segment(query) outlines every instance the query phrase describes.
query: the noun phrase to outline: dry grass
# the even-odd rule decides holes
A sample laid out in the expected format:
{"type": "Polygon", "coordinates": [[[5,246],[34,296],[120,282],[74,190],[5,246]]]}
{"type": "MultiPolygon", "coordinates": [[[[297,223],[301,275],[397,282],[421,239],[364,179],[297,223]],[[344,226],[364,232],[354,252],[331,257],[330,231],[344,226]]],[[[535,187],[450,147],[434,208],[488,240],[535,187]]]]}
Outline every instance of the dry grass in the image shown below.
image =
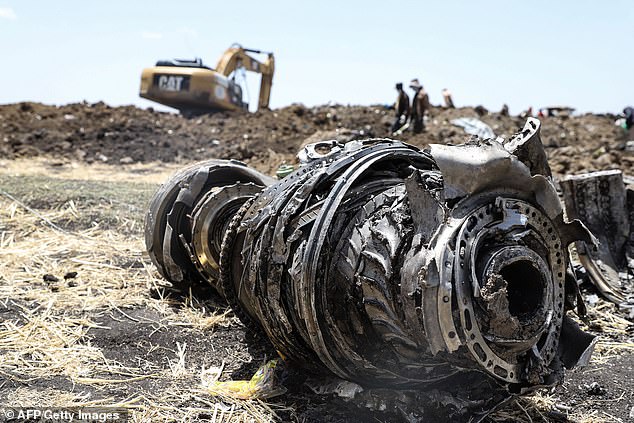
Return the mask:
{"type": "Polygon", "coordinates": [[[25,407],[35,406],[44,407],[81,407],[112,406],[114,400],[112,397],[95,400],[90,400],[90,394],[83,392],[70,392],[51,388],[47,388],[36,390],[24,387],[19,387],[9,394],[7,398],[8,402],[14,406],[25,407]]]}
{"type": "Polygon", "coordinates": [[[149,163],[120,164],[116,165],[101,163],[96,163],[88,165],[65,159],[54,160],[46,157],[34,157],[29,159],[0,160],[0,168],[3,174],[10,175],[32,176],[36,175],[62,179],[94,181],[150,183],[157,184],[161,183],[177,170],[183,167],[183,164],[155,162],[149,163]]]}
{"type": "Polygon", "coordinates": [[[61,375],[67,377],[74,382],[80,382],[88,376],[105,373],[110,375],[119,374],[130,375],[131,369],[125,369],[107,362],[101,350],[84,341],[90,327],[96,326],[85,317],[76,318],[55,314],[53,310],[54,301],[50,301],[47,305],[38,307],[32,310],[24,310],[21,317],[24,322],[4,321],[0,327],[0,350],[4,351],[0,359],[0,371],[12,378],[22,380],[61,375]]]}
{"type": "Polygon", "coordinates": [[[596,345],[591,361],[592,364],[599,365],[604,364],[616,358],[623,353],[634,353],[634,344],[631,337],[627,341],[623,341],[634,328],[634,323],[621,317],[614,312],[615,305],[601,298],[600,297],[596,303],[587,305],[588,311],[588,318],[583,321],[576,319],[583,330],[590,331],[598,331],[599,340],[596,345]],[[591,327],[587,326],[590,322],[591,327]]]}
{"type": "Polygon", "coordinates": [[[623,398],[623,394],[618,398],[611,400],[594,400],[596,407],[591,411],[579,410],[579,407],[575,407],[569,406],[562,402],[561,398],[552,394],[542,392],[538,392],[527,396],[517,398],[511,401],[508,405],[492,414],[488,418],[492,421],[499,421],[519,423],[550,423],[556,421],[567,421],[578,423],[623,423],[623,420],[616,417],[601,409],[606,402],[620,402],[623,398]]]}
{"type": "Polygon", "coordinates": [[[80,166],[70,163],[55,167],[42,158],[31,161],[8,161],[0,174],[0,189],[10,196],[0,194],[0,309],[11,317],[0,322],[0,379],[23,386],[10,392],[4,400],[10,405],[109,406],[128,408],[136,422],[175,421],[195,421],[203,414],[215,422],[270,421],[275,420],[275,410],[263,402],[211,397],[199,383],[204,371],[200,363],[189,362],[187,344],[177,344],[174,351],[165,351],[165,366],[149,370],[122,364],[107,358],[106,352],[92,342],[90,333],[99,317],[114,313],[138,322],[129,312],[139,309],[152,310],[157,318],[150,322],[157,330],[195,331],[206,333],[231,322],[233,318],[224,311],[211,310],[191,296],[181,301],[166,297],[152,298],[149,291],[157,291],[165,283],[150,264],[143,245],[141,228],[144,205],[155,187],[148,183],[163,180],[172,170],[156,165],[131,165],[125,168],[102,165],[80,166]],[[136,394],[123,395],[114,387],[155,380],[160,389],[139,388],[136,394]],[[42,388],[40,383],[51,378],[69,381],[69,390],[42,388]],[[103,181],[109,196],[85,190],[86,181],[103,181]],[[70,272],[77,272],[77,277],[66,280],[62,277],[70,272]],[[54,275],[58,281],[44,281],[44,275],[54,275]],[[104,217],[110,218],[115,225],[101,224],[104,217]]]}

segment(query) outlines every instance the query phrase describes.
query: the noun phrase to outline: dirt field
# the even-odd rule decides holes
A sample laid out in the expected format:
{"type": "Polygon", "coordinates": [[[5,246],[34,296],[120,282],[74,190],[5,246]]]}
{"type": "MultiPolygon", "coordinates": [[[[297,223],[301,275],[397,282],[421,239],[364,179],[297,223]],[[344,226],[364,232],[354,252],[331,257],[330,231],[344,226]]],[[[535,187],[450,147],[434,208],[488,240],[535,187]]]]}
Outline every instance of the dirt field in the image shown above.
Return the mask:
{"type": "MultiPolygon", "coordinates": [[[[32,103],[0,105],[0,155],[8,159],[45,155],[63,161],[100,162],[112,164],[146,163],[156,161],[184,163],[213,157],[245,161],[259,170],[271,173],[282,162],[294,163],[297,150],[309,140],[366,138],[387,136],[394,119],[392,111],[383,106],[343,106],[337,105],[308,108],[298,105],[250,114],[238,113],[221,113],[188,120],[176,114],[154,112],[133,107],[110,107],[102,103],[90,104],[82,103],[56,107],[32,103]]],[[[547,148],[551,167],[559,175],[620,167],[626,174],[633,174],[634,153],[625,151],[626,133],[614,124],[615,116],[587,114],[570,118],[543,118],[542,138],[547,148]]],[[[451,124],[450,120],[460,117],[479,117],[474,108],[447,109],[433,108],[425,132],[416,136],[408,132],[398,138],[418,146],[425,146],[431,143],[462,143],[465,139],[464,130],[451,124]]],[[[492,128],[497,136],[507,137],[521,128],[525,120],[516,116],[503,116],[498,113],[491,113],[479,118],[492,128]]]]}
{"type": "MultiPolygon", "coordinates": [[[[210,381],[249,379],[256,369],[276,354],[265,342],[254,342],[235,317],[212,295],[177,297],[169,293],[144,251],[142,225],[147,202],[159,183],[185,163],[211,157],[242,159],[271,174],[284,161],[293,163],[295,150],[309,138],[386,136],[392,112],[381,107],[322,107],[311,109],[298,106],[250,115],[216,115],[187,120],[175,115],[140,110],[132,107],[112,108],[102,104],[55,107],[30,104],[0,106],[0,246],[0,405],[115,406],[129,409],[135,421],[196,421],[399,422],[398,416],[387,413],[370,413],[331,397],[314,395],[304,386],[271,400],[242,400],[213,396],[206,388],[210,381]]],[[[583,422],[625,422],[634,419],[634,320],[603,300],[590,302],[590,330],[601,337],[590,366],[569,373],[563,386],[516,399],[488,418],[492,422],[578,421],[583,422]]],[[[633,176],[634,154],[624,149],[625,137],[613,123],[613,117],[589,115],[567,119],[552,118],[544,121],[543,136],[552,166],[557,175],[616,167],[633,176]]],[[[433,142],[461,142],[466,138],[461,129],[448,124],[450,118],[476,115],[472,109],[450,110],[434,110],[425,134],[404,139],[420,146],[433,142]]],[[[498,135],[507,136],[522,125],[522,119],[492,115],[482,117],[498,135]]],[[[584,296],[592,296],[591,288],[585,287],[584,296]]]]}

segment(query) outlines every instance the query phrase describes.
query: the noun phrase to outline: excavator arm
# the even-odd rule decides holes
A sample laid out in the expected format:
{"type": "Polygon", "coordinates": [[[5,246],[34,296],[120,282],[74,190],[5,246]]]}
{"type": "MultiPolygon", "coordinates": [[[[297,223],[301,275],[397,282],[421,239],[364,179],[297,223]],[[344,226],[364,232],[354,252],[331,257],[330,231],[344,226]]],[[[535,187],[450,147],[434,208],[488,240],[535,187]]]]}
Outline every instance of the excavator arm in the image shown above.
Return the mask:
{"type": "Polygon", "coordinates": [[[268,108],[274,70],[274,57],[272,53],[265,53],[258,50],[248,49],[238,46],[227,49],[218,62],[215,71],[225,76],[229,76],[232,72],[241,67],[249,71],[261,74],[261,83],[260,87],[258,109],[268,108]],[[267,54],[267,59],[263,62],[258,61],[246,53],[267,54]]]}

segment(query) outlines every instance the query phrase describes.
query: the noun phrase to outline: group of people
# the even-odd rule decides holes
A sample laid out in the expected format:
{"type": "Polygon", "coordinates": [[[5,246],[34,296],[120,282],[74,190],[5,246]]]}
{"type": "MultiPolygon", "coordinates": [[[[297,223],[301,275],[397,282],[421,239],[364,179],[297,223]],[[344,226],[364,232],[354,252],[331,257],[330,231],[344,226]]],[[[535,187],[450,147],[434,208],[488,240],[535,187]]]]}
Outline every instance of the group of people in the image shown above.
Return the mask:
{"type": "MultiPolygon", "coordinates": [[[[392,135],[398,135],[406,130],[410,130],[416,134],[425,131],[424,115],[431,107],[429,96],[417,78],[410,81],[409,87],[414,93],[412,100],[410,105],[410,98],[403,88],[403,84],[399,82],[395,85],[398,95],[394,106],[396,116],[391,128],[392,135]]],[[[566,107],[550,107],[539,110],[538,117],[542,118],[545,117],[563,115],[569,115],[574,109],[566,107]]],[[[626,107],[623,111],[624,129],[629,132],[630,137],[634,138],[634,107],[626,107]]],[[[442,91],[445,108],[455,108],[450,92],[445,87],[442,91]]],[[[533,112],[532,107],[530,107],[519,115],[524,118],[533,117],[533,112]]],[[[481,116],[489,112],[482,106],[476,106],[475,111],[481,116]]],[[[509,116],[509,107],[505,103],[499,113],[504,116],[509,116]]]]}
{"type": "MultiPolygon", "coordinates": [[[[428,93],[424,89],[422,85],[417,79],[413,79],[408,86],[414,93],[411,103],[408,94],[404,91],[402,83],[396,83],[396,89],[398,93],[395,105],[396,117],[391,129],[393,134],[397,134],[402,132],[407,129],[411,129],[415,133],[421,133],[425,130],[424,116],[431,106],[428,93]]],[[[447,89],[443,89],[442,93],[446,107],[451,108],[455,107],[450,93],[447,89]]]]}

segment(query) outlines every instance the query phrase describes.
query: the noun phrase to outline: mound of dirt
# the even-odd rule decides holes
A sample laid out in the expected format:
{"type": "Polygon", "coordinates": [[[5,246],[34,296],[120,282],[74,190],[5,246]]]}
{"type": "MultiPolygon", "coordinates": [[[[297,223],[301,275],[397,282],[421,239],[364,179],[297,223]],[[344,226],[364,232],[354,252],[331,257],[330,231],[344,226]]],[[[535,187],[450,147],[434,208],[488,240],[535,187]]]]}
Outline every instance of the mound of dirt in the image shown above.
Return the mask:
{"type": "MultiPolygon", "coordinates": [[[[186,162],[211,158],[235,159],[244,161],[264,172],[272,173],[283,162],[294,163],[297,150],[308,141],[337,138],[343,141],[360,138],[388,136],[394,112],[383,106],[349,106],[333,105],[308,108],[298,104],[274,110],[254,113],[221,113],[188,119],[178,115],[130,106],[112,107],[102,103],[83,103],[55,106],[32,103],[0,105],[0,154],[6,158],[43,155],[64,159],[92,162],[126,163],[158,161],[171,162],[186,162]]],[[[568,118],[554,117],[543,119],[542,135],[553,171],[557,174],[563,174],[618,168],[631,175],[634,153],[625,150],[626,135],[622,129],[614,125],[615,116],[587,114],[568,118]]],[[[398,138],[421,147],[434,143],[463,143],[468,137],[461,128],[451,125],[450,120],[461,117],[477,117],[490,126],[498,136],[507,137],[523,127],[524,119],[492,113],[479,117],[473,108],[446,109],[432,108],[425,133],[416,135],[407,132],[398,138]]]]}

